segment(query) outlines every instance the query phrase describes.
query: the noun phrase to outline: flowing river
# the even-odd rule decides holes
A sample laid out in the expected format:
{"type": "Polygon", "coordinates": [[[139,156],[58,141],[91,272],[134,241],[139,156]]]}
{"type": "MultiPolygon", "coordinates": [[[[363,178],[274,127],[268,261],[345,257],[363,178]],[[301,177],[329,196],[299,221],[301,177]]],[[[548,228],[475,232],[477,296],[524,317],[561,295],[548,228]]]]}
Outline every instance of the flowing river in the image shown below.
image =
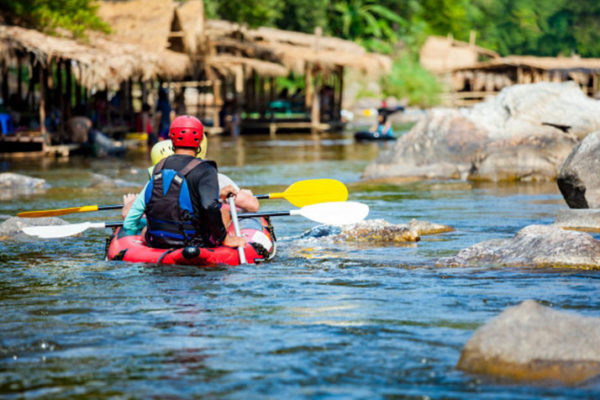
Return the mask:
{"type": "MultiPolygon", "coordinates": [[[[414,218],[453,226],[456,232],[422,237],[419,243],[407,245],[334,244],[322,239],[299,239],[300,235],[316,224],[301,217],[273,217],[278,243],[277,258],[263,265],[206,270],[194,267],[145,265],[103,261],[107,230],[89,230],[80,236],[54,240],[0,241],[0,398],[336,398],[340,399],[459,398],[599,398],[599,380],[574,387],[508,383],[455,370],[462,347],[477,328],[506,308],[530,298],[557,309],[597,317],[600,309],[599,274],[592,271],[504,268],[486,265],[473,268],[439,268],[435,261],[483,240],[510,237],[527,224],[552,223],[558,209],[567,208],[555,184],[477,185],[460,181],[441,181],[391,185],[360,183],[360,174],[384,145],[354,143],[350,136],[332,135],[313,140],[311,136],[281,135],[274,141],[265,136],[210,138],[209,154],[232,179],[257,193],[281,191],[295,181],[312,178],[336,178],[348,184],[351,199],[370,205],[369,219],[381,218],[393,223],[405,223],[414,218]]],[[[0,162],[1,170],[45,178],[51,187],[45,193],[0,201],[0,217],[4,219],[21,211],[85,205],[119,203],[127,189],[89,188],[92,172],[138,184],[129,191],[137,191],[146,179],[144,152],[121,159],[96,160],[75,158],[63,163],[45,160],[0,162]]],[[[119,212],[107,211],[64,216],[70,222],[119,220],[119,212]]],[[[264,200],[261,210],[283,210],[293,208],[283,200],[264,200]]]]}

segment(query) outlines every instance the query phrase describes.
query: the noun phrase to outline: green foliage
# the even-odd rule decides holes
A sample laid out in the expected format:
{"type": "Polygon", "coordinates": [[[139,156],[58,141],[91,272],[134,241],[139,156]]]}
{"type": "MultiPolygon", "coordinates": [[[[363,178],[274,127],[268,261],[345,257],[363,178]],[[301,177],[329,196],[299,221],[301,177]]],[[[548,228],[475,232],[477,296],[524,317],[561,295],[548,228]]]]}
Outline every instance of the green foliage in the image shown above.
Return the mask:
{"type": "Polygon", "coordinates": [[[282,10],[285,5],[283,1],[277,0],[229,0],[225,1],[221,1],[217,3],[217,10],[218,14],[221,18],[240,23],[244,23],[251,27],[266,26],[275,26],[275,22],[279,19],[282,14],[282,10]]]}
{"type": "Polygon", "coordinates": [[[372,37],[387,39],[393,41],[397,39],[395,26],[401,27],[406,25],[406,21],[396,13],[388,8],[372,0],[348,0],[342,1],[334,2],[333,7],[335,14],[330,22],[335,33],[339,36],[353,40],[372,37]]]}
{"type": "Polygon", "coordinates": [[[33,28],[49,33],[53,33],[59,28],[63,28],[71,32],[77,37],[85,36],[85,31],[89,29],[107,32],[110,30],[108,25],[99,18],[96,14],[97,4],[92,0],[0,0],[0,9],[5,19],[8,23],[16,24],[33,28]]]}
{"type": "Polygon", "coordinates": [[[286,0],[280,16],[276,21],[276,25],[283,29],[309,33],[313,33],[316,27],[326,28],[328,24],[328,19],[327,12],[330,0],[286,0]]]}
{"type": "Polygon", "coordinates": [[[382,80],[383,94],[386,96],[394,96],[400,99],[407,98],[410,104],[428,107],[439,104],[439,96],[442,91],[442,87],[435,77],[420,66],[415,56],[406,53],[395,59],[393,64],[391,73],[382,80]]]}
{"type": "Polygon", "coordinates": [[[276,87],[280,90],[287,89],[288,93],[292,94],[298,90],[298,89],[303,90],[305,89],[305,81],[303,76],[296,76],[292,73],[289,77],[276,77],[276,87]]]}

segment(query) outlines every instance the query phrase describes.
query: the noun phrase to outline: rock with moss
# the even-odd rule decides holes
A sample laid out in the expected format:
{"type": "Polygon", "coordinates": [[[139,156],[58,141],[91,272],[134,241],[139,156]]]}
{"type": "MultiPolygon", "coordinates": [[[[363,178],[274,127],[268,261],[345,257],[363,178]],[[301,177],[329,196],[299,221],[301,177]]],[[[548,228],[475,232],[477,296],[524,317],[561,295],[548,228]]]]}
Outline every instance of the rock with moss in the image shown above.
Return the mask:
{"type": "Polygon", "coordinates": [[[326,238],[331,241],[367,243],[395,243],[416,242],[420,240],[421,235],[429,235],[452,231],[454,229],[448,226],[414,219],[407,224],[393,224],[383,219],[374,219],[372,220],[366,220],[355,224],[340,226],[323,225],[313,228],[302,235],[303,238],[326,238]]]}
{"type": "Polygon", "coordinates": [[[566,230],[554,225],[530,225],[520,230],[512,239],[495,239],[479,243],[460,251],[456,256],[439,260],[439,264],[449,266],[481,266],[482,264],[521,267],[565,267],[587,269],[600,269],[600,242],[587,233],[566,230]]]}
{"type": "Polygon", "coordinates": [[[468,372],[521,381],[560,381],[567,384],[576,384],[600,376],[600,318],[579,316],[574,314],[558,311],[541,305],[532,300],[526,300],[517,306],[509,308],[475,331],[464,347],[456,368],[468,372]]]}

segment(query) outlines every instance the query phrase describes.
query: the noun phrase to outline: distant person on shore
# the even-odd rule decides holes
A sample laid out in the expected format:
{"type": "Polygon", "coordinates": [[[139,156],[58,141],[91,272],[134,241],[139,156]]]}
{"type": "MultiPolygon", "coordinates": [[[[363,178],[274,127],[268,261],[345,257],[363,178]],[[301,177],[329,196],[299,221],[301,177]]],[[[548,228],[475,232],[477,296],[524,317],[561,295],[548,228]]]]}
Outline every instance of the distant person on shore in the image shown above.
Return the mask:
{"type": "Polygon", "coordinates": [[[158,100],[156,106],[156,121],[155,125],[157,128],[158,139],[163,140],[167,139],[169,135],[169,127],[171,123],[175,116],[174,112],[169,101],[168,96],[167,90],[161,87],[158,93],[158,100]]]}
{"type": "Polygon", "coordinates": [[[86,107],[80,104],[73,111],[73,116],[67,120],[66,125],[68,138],[70,142],[75,143],[85,143],[89,141],[89,133],[92,127],[92,120],[87,117],[86,107]]]}

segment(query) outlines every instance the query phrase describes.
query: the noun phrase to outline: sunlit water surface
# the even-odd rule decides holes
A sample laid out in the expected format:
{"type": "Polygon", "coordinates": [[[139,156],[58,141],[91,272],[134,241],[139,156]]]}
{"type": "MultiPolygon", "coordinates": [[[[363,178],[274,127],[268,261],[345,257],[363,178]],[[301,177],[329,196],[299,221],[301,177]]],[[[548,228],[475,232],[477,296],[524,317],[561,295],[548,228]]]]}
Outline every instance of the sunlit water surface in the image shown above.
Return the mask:
{"type": "MultiPolygon", "coordinates": [[[[383,218],[392,223],[404,223],[414,218],[454,226],[456,232],[425,237],[417,244],[404,246],[336,244],[321,240],[301,240],[297,237],[315,224],[298,216],[273,219],[279,240],[276,260],[263,265],[208,270],[192,267],[143,265],[103,261],[106,230],[89,230],[81,236],[57,240],[0,243],[0,398],[187,398],[191,397],[274,398],[587,398],[600,396],[598,381],[570,388],[557,385],[518,385],[466,374],[455,369],[463,345],[476,329],[505,308],[531,298],[557,309],[597,317],[600,305],[598,272],[562,270],[501,268],[483,265],[476,268],[438,268],[435,261],[483,240],[509,237],[526,225],[552,222],[558,210],[566,207],[555,184],[503,185],[474,185],[458,181],[425,182],[398,186],[359,183],[361,172],[385,144],[355,144],[349,136],[331,135],[315,141],[309,136],[282,135],[276,140],[258,136],[237,139],[211,138],[209,156],[217,161],[221,170],[256,193],[280,191],[296,180],[328,177],[344,181],[350,187],[350,199],[367,203],[371,209],[370,218],[383,218]]],[[[51,186],[44,194],[0,202],[0,217],[5,218],[24,210],[58,208],[78,205],[119,203],[124,189],[87,189],[93,172],[143,185],[147,163],[142,153],[126,159],[2,162],[0,169],[45,178],[51,186]]],[[[119,220],[116,211],[66,216],[67,221],[119,220]]],[[[280,210],[292,208],[282,200],[263,201],[262,210],[280,210]]]]}

